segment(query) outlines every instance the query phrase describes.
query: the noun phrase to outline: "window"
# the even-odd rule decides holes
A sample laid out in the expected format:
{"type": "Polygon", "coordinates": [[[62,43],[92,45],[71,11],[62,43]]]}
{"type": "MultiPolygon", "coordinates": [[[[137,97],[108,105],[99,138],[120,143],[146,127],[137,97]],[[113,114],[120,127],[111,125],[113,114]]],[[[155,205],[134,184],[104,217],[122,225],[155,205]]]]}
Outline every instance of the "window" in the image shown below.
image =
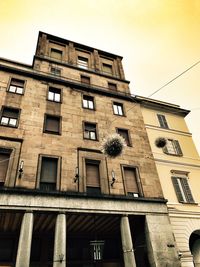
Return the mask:
{"type": "Polygon", "coordinates": [[[85,76],[81,75],[81,83],[90,84],[90,77],[85,76]]]}
{"type": "Polygon", "coordinates": [[[56,190],[57,177],[58,173],[58,158],[44,157],[42,157],[41,165],[40,180],[40,189],[46,191],[56,190]]]}
{"type": "Polygon", "coordinates": [[[93,140],[97,140],[97,136],[96,125],[97,124],[91,123],[84,122],[84,138],[87,139],[93,140]]]}
{"type": "Polygon", "coordinates": [[[24,92],[25,81],[23,80],[18,79],[14,78],[11,78],[10,84],[8,90],[10,92],[18,94],[23,94],[24,92]]]}
{"type": "Polygon", "coordinates": [[[103,66],[103,72],[107,74],[112,75],[112,65],[107,64],[103,63],[102,68],[103,66]]]}
{"type": "Polygon", "coordinates": [[[54,134],[61,134],[61,117],[52,115],[45,114],[44,128],[44,132],[54,134]]]}
{"type": "Polygon", "coordinates": [[[51,67],[51,72],[52,74],[57,76],[61,76],[61,69],[60,69],[56,67],[51,67]]]}
{"type": "Polygon", "coordinates": [[[188,182],[188,178],[185,174],[185,177],[182,175],[179,177],[178,173],[177,176],[172,176],[172,181],[176,194],[177,197],[179,202],[190,203],[194,203],[194,201],[188,182]]]}
{"type": "Polygon", "coordinates": [[[2,108],[1,119],[0,124],[6,126],[12,127],[16,127],[18,126],[19,114],[20,113],[19,109],[4,107],[2,108]]]}
{"type": "Polygon", "coordinates": [[[169,128],[168,125],[168,124],[164,115],[158,114],[157,115],[159,121],[160,127],[165,128],[169,128]]]}
{"type": "Polygon", "coordinates": [[[117,128],[117,133],[123,137],[127,145],[127,146],[131,146],[130,138],[129,137],[129,133],[127,129],[123,129],[117,128]]]}
{"type": "Polygon", "coordinates": [[[140,195],[137,178],[136,168],[128,167],[123,167],[124,174],[125,186],[126,190],[126,194],[134,197],[138,197],[140,195]]]}
{"type": "Polygon", "coordinates": [[[4,183],[6,179],[8,167],[11,151],[7,149],[3,148],[0,148],[0,186],[4,186],[4,183]]]}
{"type": "Polygon", "coordinates": [[[116,102],[114,102],[113,105],[114,114],[117,115],[123,116],[124,115],[123,104],[116,102]]]}
{"type": "Polygon", "coordinates": [[[62,60],[62,51],[61,51],[57,49],[51,48],[51,57],[58,60],[62,60]]]}
{"type": "Polygon", "coordinates": [[[78,67],[85,69],[88,69],[88,59],[84,57],[80,57],[79,55],[77,62],[78,67]]]}
{"type": "Polygon", "coordinates": [[[49,87],[48,96],[48,100],[50,100],[56,102],[61,102],[61,89],[56,88],[52,87],[49,87]]]}
{"type": "Polygon", "coordinates": [[[118,90],[117,89],[117,85],[113,83],[108,82],[108,88],[114,91],[118,90]]]}
{"type": "Polygon", "coordinates": [[[167,143],[165,147],[163,149],[164,153],[172,155],[182,156],[183,155],[179,142],[177,140],[167,139],[167,143]]]}
{"type": "Polygon", "coordinates": [[[100,177],[99,166],[99,162],[97,161],[86,160],[86,190],[88,194],[92,194],[96,195],[97,194],[101,194],[100,183],[100,177]]]}
{"type": "Polygon", "coordinates": [[[85,108],[94,110],[94,98],[92,96],[84,95],[83,96],[83,107],[85,108]]]}

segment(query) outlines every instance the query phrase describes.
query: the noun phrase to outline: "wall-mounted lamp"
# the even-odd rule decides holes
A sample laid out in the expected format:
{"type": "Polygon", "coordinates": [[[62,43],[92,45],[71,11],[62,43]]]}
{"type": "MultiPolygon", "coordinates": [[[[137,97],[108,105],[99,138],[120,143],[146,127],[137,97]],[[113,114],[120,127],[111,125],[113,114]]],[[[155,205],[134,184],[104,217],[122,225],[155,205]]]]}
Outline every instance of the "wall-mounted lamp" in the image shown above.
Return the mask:
{"type": "Polygon", "coordinates": [[[19,170],[19,178],[21,178],[23,173],[24,160],[23,162],[23,159],[20,163],[19,168],[18,172],[19,170]]]}
{"type": "Polygon", "coordinates": [[[75,169],[75,173],[74,182],[76,183],[79,177],[79,168],[77,166],[75,169]]]}
{"type": "Polygon", "coordinates": [[[115,173],[112,169],[111,175],[112,177],[111,187],[113,187],[114,184],[116,180],[115,173]]]}
{"type": "Polygon", "coordinates": [[[64,254],[59,254],[59,262],[62,263],[64,259],[64,254]]]}

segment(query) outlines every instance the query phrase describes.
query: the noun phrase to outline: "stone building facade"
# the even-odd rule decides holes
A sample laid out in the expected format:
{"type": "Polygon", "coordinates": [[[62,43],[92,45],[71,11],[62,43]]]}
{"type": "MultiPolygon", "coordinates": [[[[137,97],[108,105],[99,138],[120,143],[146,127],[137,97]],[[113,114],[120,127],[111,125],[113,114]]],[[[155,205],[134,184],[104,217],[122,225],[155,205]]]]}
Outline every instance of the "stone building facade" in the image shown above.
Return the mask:
{"type": "Polygon", "coordinates": [[[90,267],[94,266],[111,267],[155,267],[171,266],[175,267],[180,265],[175,242],[170,225],[166,203],[162,191],[144,124],[140,106],[130,94],[129,83],[125,78],[122,63],[122,57],[48,34],[40,32],[32,66],[0,58],[0,186],[0,266],[33,267],[67,266],[72,267],[90,267]],[[116,132],[123,136],[127,145],[122,155],[113,159],[105,156],[101,151],[101,141],[109,135],[116,132]]]}
{"type": "Polygon", "coordinates": [[[167,204],[171,223],[178,248],[182,267],[196,267],[200,266],[200,200],[199,190],[200,184],[199,178],[200,176],[200,159],[192,139],[192,135],[189,131],[184,119],[188,115],[189,111],[181,108],[177,105],[163,102],[142,97],[137,97],[141,104],[145,124],[149,138],[158,173],[163,191],[164,197],[168,200],[167,204]],[[164,137],[167,141],[167,145],[162,149],[155,146],[155,140],[160,137],[164,137]]]}

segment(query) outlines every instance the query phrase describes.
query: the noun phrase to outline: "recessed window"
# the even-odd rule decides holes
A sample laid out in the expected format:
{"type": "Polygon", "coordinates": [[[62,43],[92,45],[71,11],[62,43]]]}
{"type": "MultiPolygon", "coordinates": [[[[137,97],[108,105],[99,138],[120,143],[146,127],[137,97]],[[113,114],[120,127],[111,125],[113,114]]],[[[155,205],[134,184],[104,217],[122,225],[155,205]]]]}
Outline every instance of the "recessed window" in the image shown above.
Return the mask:
{"type": "Polygon", "coordinates": [[[116,102],[114,102],[113,105],[114,114],[117,115],[123,116],[124,115],[123,104],[116,102]]]}
{"type": "Polygon", "coordinates": [[[165,147],[163,148],[163,152],[167,154],[181,156],[183,155],[180,145],[178,141],[179,140],[167,139],[167,143],[165,147]]]}
{"type": "Polygon", "coordinates": [[[88,58],[83,57],[79,56],[78,57],[77,62],[77,66],[84,69],[88,69],[88,58]]]}
{"type": "Polygon", "coordinates": [[[19,111],[20,113],[19,109],[4,107],[2,109],[0,124],[1,122],[1,125],[12,127],[16,127],[18,126],[19,116],[19,111]]]}
{"type": "Polygon", "coordinates": [[[56,102],[61,102],[61,89],[56,88],[52,87],[49,87],[48,94],[48,100],[50,100],[56,102]]]}
{"type": "Polygon", "coordinates": [[[15,78],[11,78],[10,84],[8,90],[10,92],[18,94],[22,94],[24,93],[24,89],[25,81],[23,80],[17,79],[15,78]]]}
{"type": "Polygon", "coordinates": [[[157,114],[158,122],[159,120],[160,127],[165,128],[169,128],[168,125],[167,121],[164,115],[160,114],[157,114]]]}
{"type": "Polygon", "coordinates": [[[126,194],[135,197],[139,197],[140,193],[138,182],[138,180],[136,168],[128,167],[123,167],[124,175],[125,186],[126,190],[126,194]]]}
{"type": "Polygon", "coordinates": [[[94,97],[86,95],[83,95],[83,107],[85,108],[94,110],[94,97]]]}
{"type": "Polygon", "coordinates": [[[4,183],[6,179],[8,167],[10,158],[11,150],[6,149],[2,148],[0,148],[0,186],[4,186],[4,183]]]}
{"type": "Polygon", "coordinates": [[[181,178],[177,173],[177,176],[173,176],[172,178],[172,182],[174,187],[175,192],[179,202],[190,203],[194,203],[194,201],[188,182],[188,178],[186,175],[185,178],[182,174],[181,178]]]}
{"type": "Polygon", "coordinates": [[[81,75],[81,83],[88,84],[90,84],[90,77],[81,75]]]}
{"type": "Polygon", "coordinates": [[[86,163],[86,190],[89,195],[94,194],[94,195],[99,194],[101,194],[100,183],[100,177],[99,162],[95,161],[87,160],[86,163]]]}
{"type": "Polygon", "coordinates": [[[108,87],[110,90],[117,91],[117,85],[113,83],[108,82],[108,87]]]}
{"type": "Polygon", "coordinates": [[[62,51],[61,51],[57,49],[51,48],[51,57],[58,60],[62,60],[62,51]]]}
{"type": "Polygon", "coordinates": [[[61,117],[57,116],[49,115],[50,114],[45,114],[44,128],[44,132],[46,133],[57,134],[61,134],[61,117]]]}
{"type": "Polygon", "coordinates": [[[57,190],[56,189],[57,180],[58,172],[58,158],[44,157],[42,157],[41,162],[40,182],[39,188],[42,190],[47,191],[57,190]]]}
{"type": "Polygon", "coordinates": [[[127,145],[127,146],[131,146],[130,138],[129,137],[129,133],[127,129],[123,129],[117,128],[117,133],[123,137],[127,145]]]}
{"type": "Polygon", "coordinates": [[[84,122],[84,138],[87,139],[93,140],[97,140],[97,135],[96,124],[92,123],[90,123],[84,122]]]}
{"type": "Polygon", "coordinates": [[[112,75],[112,65],[107,64],[103,63],[102,68],[103,68],[103,72],[106,74],[112,75]]]}
{"type": "Polygon", "coordinates": [[[51,72],[52,74],[57,76],[61,76],[61,69],[55,67],[51,67],[51,72]]]}

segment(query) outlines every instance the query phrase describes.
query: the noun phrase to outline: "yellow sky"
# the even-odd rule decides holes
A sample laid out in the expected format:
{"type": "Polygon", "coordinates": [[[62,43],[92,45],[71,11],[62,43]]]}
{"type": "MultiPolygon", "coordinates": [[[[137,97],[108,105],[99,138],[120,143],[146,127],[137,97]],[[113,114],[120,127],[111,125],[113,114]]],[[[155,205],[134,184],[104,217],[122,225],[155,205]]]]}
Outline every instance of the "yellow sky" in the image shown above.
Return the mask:
{"type": "MultiPolygon", "coordinates": [[[[46,32],[120,55],[124,57],[123,63],[127,79],[131,81],[130,87],[133,94],[147,96],[200,59],[200,0],[55,0],[0,0],[0,56],[31,64],[39,30],[46,32]]],[[[178,104],[185,108],[200,108],[200,64],[194,68],[158,93],[152,96],[158,99],[178,104]]],[[[197,122],[200,115],[200,109],[192,111],[188,117],[187,122],[200,152],[200,142],[199,138],[200,126],[197,122]]]]}

